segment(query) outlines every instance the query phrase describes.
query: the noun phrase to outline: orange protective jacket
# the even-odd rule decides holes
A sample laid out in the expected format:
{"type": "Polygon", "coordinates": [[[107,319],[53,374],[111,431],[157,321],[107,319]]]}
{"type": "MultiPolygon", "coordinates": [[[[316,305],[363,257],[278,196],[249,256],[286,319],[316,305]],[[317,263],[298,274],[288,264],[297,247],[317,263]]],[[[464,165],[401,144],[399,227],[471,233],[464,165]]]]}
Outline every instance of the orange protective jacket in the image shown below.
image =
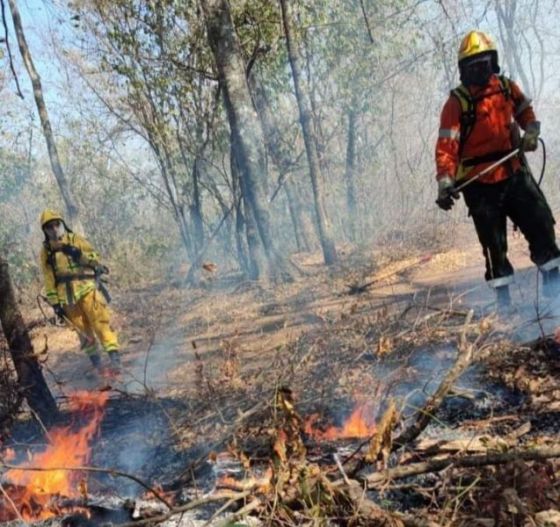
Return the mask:
{"type": "MultiPolygon", "coordinates": [[[[464,142],[461,153],[461,118],[463,111],[460,100],[454,95],[450,95],[444,106],[441,114],[439,134],[436,147],[437,180],[447,176],[454,180],[468,179],[492,164],[495,160],[480,163],[467,167],[463,163],[469,159],[501,153],[506,154],[518,145],[513,146],[512,129],[515,120],[523,130],[527,125],[536,120],[530,99],[526,97],[516,83],[506,78],[510,89],[504,92],[503,85],[498,76],[493,75],[485,87],[469,87],[468,91],[475,101],[475,116],[474,123],[464,142]]],[[[522,165],[516,156],[510,162],[500,166],[478,180],[482,183],[496,183],[505,179],[522,165]]]]}

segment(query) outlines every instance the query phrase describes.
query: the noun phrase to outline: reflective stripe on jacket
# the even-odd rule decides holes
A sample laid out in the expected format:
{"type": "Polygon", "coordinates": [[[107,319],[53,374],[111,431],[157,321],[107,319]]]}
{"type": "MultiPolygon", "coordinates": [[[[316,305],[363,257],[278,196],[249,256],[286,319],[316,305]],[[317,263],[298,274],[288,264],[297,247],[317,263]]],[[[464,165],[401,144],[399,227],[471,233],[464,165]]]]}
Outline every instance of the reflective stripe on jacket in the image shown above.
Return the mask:
{"type": "Polygon", "coordinates": [[[47,299],[51,305],[59,303],[65,305],[74,303],[96,288],[93,272],[90,266],[98,263],[99,257],[87,240],[75,233],[66,233],[59,242],[44,242],[42,249],[40,259],[47,299]],[[77,247],[82,251],[82,255],[78,263],[57,248],[60,244],[67,244],[77,247]],[[92,274],[92,278],[77,278],[92,274]]]}
{"type": "MultiPolygon", "coordinates": [[[[475,100],[475,119],[467,138],[461,138],[461,119],[463,112],[460,102],[455,95],[450,95],[444,106],[441,114],[439,135],[437,140],[435,153],[437,169],[437,180],[446,176],[456,179],[469,178],[493,163],[493,160],[464,167],[461,162],[471,158],[509,152],[514,148],[512,141],[512,127],[515,120],[524,130],[527,125],[535,120],[535,115],[530,101],[522,92],[516,83],[508,79],[509,94],[505,93],[499,78],[494,74],[487,85],[483,87],[471,87],[467,90],[475,100]],[[460,154],[461,139],[463,140],[462,153],[460,154]]],[[[509,176],[508,166],[502,165],[478,180],[483,183],[493,183],[504,180],[509,176]]],[[[514,171],[521,166],[518,158],[514,158],[509,165],[514,171]]]]}

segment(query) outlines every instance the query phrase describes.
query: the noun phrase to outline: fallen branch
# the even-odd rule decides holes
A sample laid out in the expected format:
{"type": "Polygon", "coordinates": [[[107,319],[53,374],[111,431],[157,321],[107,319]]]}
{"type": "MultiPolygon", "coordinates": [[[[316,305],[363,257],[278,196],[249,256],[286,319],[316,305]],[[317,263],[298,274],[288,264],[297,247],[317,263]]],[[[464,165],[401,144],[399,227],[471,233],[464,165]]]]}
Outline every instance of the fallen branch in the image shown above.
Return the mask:
{"type": "Polygon", "coordinates": [[[1,482],[0,484],[0,492],[4,497],[6,501],[7,501],[14,511],[16,516],[21,523],[22,521],[25,526],[25,521],[22,516],[19,510],[4,488],[1,482]]]}
{"type": "Polygon", "coordinates": [[[230,500],[227,502],[232,504],[249,496],[249,491],[236,494],[226,494],[214,496],[210,496],[196,500],[194,500],[184,505],[171,508],[167,513],[161,515],[122,524],[119,524],[119,527],[136,527],[146,525],[152,525],[166,521],[176,514],[180,514],[207,504],[219,501],[230,500]]]}
{"type": "Polygon", "coordinates": [[[227,518],[217,526],[220,527],[225,527],[233,525],[239,520],[240,520],[250,512],[256,509],[262,505],[261,501],[259,499],[255,499],[227,518]]]}
{"type": "MultiPolygon", "coordinates": [[[[193,472],[200,464],[206,461],[210,452],[219,450],[223,445],[227,439],[221,439],[220,441],[208,446],[203,454],[190,463],[174,482],[164,487],[167,490],[174,490],[185,485],[194,479],[193,472]]],[[[224,432],[224,436],[228,437],[247,419],[269,404],[267,401],[260,401],[244,412],[239,414],[233,422],[229,424],[224,432]]]]}
{"type": "Polygon", "coordinates": [[[170,509],[174,508],[158,491],[135,476],[118,470],[86,466],[74,467],[38,467],[13,465],[0,462],[0,467],[10,470],[42,472],[57,471],[71,471],[88,472],[109,474],[112,476],[120,476],[132,480],[154,495],[154,497],[160,501],[170,509]]]}
{"type": "Polygon", "coordinates": [[[450,456],[443,459],[435,459],[403,466],[393,468],[371,474],[363,479],[369,489],[375,488],[379,485],[391,480],[404,478],[421,474],[432,472],[438,472],[452,466],[458,468],[477,467],[502,464],[517,460],[532,461],[540,461],[552,458],[556,458],[560,457],[560,446],[555,446],[551,447],[546,447],[536,448],[529,450],[513,450],[503,453],[493,453],[464,457],[450,456]]]}
{"type": "Polygon", "coordinates": [[[419,517],[412,516],[407,514],[395,513],[396,517],[400,519],[403,523],[405,527],[442,527],[438,523],[419,517]]]}
{"type": "Polygon", "coordinates": [[[392,451],[396,450],[417,438],[420,434],[428,425],[439,408],[448,393],[458,378],[469,365],[472,359],[473,351],[478,340],[474,344],[469,344],[466,339],[466,332],[474,312],[470,310],[465,320],[463,332],[459,339],[458,352],[457,358],[453,366],[448,372],[433,395],[428,400],[422,409],[418,413],[415,422],[401,433],[397,438],[393,440],[392,451]]]}

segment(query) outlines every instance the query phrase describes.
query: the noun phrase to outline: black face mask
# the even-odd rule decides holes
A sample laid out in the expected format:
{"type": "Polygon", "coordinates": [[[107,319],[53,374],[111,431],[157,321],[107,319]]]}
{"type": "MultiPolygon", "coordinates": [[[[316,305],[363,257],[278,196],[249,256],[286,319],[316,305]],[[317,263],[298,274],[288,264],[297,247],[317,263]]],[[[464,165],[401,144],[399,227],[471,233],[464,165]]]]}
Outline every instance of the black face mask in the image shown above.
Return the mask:
{"type": "Polygon", "coordinates": [[[461,65],[460,72],[461,82],[466,86],[472,85],[481,87],[487,85],[493,72],[493,69],[490,57],[487,57],[481,61],[480,59],[472,62],[471,63],[467,62],[461,65]]]}

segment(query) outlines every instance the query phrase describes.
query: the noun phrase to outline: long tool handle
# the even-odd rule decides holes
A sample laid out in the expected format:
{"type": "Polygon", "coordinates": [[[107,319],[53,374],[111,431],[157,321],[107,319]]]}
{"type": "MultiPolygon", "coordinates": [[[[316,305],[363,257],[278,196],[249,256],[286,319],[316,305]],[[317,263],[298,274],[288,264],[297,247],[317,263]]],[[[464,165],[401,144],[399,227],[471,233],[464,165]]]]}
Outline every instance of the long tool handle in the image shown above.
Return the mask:
{"type": "Polygon", "coordinates": [[[520,148],[517,148],[512,151],[472,177],[458,186],[454,187],[453,191],[459,191],[463,189],[467,186],[493,170],[502,164],[516,155],[520,152],[520,148]]]}

